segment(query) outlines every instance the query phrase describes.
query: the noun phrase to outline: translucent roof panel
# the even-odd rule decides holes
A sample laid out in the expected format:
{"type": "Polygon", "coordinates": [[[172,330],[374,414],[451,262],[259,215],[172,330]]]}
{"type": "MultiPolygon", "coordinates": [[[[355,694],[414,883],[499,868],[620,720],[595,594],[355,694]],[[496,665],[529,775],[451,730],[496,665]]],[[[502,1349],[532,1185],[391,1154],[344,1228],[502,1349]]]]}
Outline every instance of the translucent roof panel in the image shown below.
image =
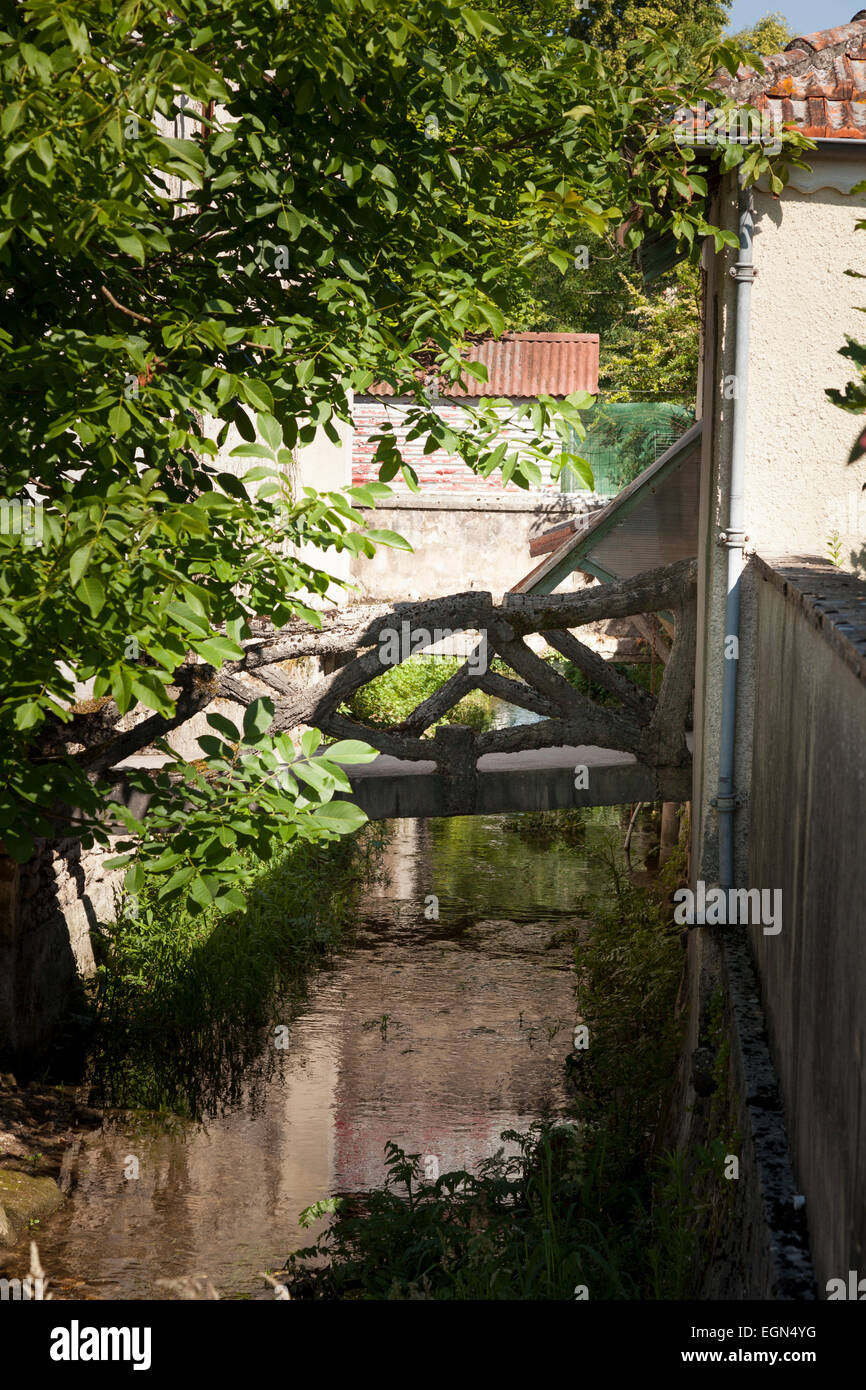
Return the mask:
{"type": "Polygon", "coordinates": [[[600,511],[594,512],[586,525],[563,540],[547,558],[514,587],[513,592],[552,592],[577,568],[602,578],[626,578],[697,554],[697,547],[701,442],[702,429],[699,421],[600,511]]]}
{"type": "Polygon", "coordinates": [[[627,578],[696,554],[697,544],[700,471],[700,425],[693,429],[595,518],[594,524],[580,537],[580,555],[615,577],[627,578]],[[669,466],[660,468],[668,459],[669,466]]]}

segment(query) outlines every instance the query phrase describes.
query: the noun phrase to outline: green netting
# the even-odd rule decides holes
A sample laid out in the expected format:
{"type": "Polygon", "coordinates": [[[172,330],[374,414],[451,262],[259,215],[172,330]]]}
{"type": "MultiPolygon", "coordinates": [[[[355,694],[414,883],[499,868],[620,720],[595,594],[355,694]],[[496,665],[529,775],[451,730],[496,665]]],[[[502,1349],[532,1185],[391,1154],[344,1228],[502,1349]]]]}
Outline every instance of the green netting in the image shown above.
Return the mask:
{"type": "MultiPolygon", "coordinates": [[[[669,402],[621,402],[596,406],[584,416],[588,436],[582,441],[573,436],[572,449],[589,462],[594,474],[596,493],[613,497],[678,440],[694,422],[694,411],[691,407],[669,402]]],[[[566,492],[585,491],[585,487],[571,469],[565,468],[561,476],[561,491],[566,492]]]]}

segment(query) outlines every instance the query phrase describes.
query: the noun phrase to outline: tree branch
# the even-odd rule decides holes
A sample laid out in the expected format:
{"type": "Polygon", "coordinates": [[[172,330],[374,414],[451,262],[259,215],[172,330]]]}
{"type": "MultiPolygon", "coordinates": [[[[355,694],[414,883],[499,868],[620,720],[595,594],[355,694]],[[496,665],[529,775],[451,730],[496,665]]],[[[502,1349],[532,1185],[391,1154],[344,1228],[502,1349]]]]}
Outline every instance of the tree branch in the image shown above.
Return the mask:
{"type": "Polygon", "coordinates": [[[101,287],[101,292],[110,303],[119,311],[133,319],[151,325],[153,324],[153,319],[128,308],[119,303],[104,284],[101,287]]]}

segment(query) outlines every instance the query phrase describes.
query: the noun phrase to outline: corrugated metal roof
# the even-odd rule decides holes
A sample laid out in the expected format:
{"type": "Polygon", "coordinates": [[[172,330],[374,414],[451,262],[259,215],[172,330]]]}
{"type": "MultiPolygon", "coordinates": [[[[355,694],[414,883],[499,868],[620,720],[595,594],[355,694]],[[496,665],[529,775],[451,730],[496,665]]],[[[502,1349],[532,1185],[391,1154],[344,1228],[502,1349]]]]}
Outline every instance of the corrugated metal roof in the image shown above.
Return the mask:
{"type": "Polygon", "coordinates": [[[784,52],[762,58],[766,72],[759,74],[752,68],[741,65],[734,77],[726,73],[717,75],[713,84],[738,103],[769,111],[776,123],[793,126],[812,139],[866,139],[866,10],[860,10],[848,24],[793,39],[784,52]]]}
{"type": "MultiPolygon", "coordinates": [[[[577,391],[598,392],[599,335],[545,332],[504,333],[500,338],[487,337],[474,341],[466,360],[482,362],[487,369],[488,381],[482,382],[465,373],[462,386],[455,386],[440,380],[439,389],[443,398],[467,398],[485,396],[535,398],[541,394],[563,397],[577,391]]],[[[421,353],[419,357],[418,378],[429,383],[433,381],[430,370],[432,354],[421,353]]],[[[394,388],[386,383],[373,383],[367,393],[378,396],[394,396],[394,388]]]]}

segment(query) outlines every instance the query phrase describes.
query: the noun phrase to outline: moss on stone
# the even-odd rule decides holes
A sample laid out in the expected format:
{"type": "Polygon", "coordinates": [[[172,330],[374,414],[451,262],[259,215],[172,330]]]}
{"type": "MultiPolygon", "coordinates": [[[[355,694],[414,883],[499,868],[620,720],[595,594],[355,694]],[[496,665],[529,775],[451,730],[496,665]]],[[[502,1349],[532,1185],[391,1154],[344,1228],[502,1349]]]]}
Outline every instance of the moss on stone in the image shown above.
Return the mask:
{"type": "Polygon", "coordinates": [[[62,1205],[66,1199],[54,1181],[47,1177],[35,1177],[13,1170],[0,1170],[0,1242],[7,1244],[13,1243],[30,1222],[50,1215],[62,1205]]]}

